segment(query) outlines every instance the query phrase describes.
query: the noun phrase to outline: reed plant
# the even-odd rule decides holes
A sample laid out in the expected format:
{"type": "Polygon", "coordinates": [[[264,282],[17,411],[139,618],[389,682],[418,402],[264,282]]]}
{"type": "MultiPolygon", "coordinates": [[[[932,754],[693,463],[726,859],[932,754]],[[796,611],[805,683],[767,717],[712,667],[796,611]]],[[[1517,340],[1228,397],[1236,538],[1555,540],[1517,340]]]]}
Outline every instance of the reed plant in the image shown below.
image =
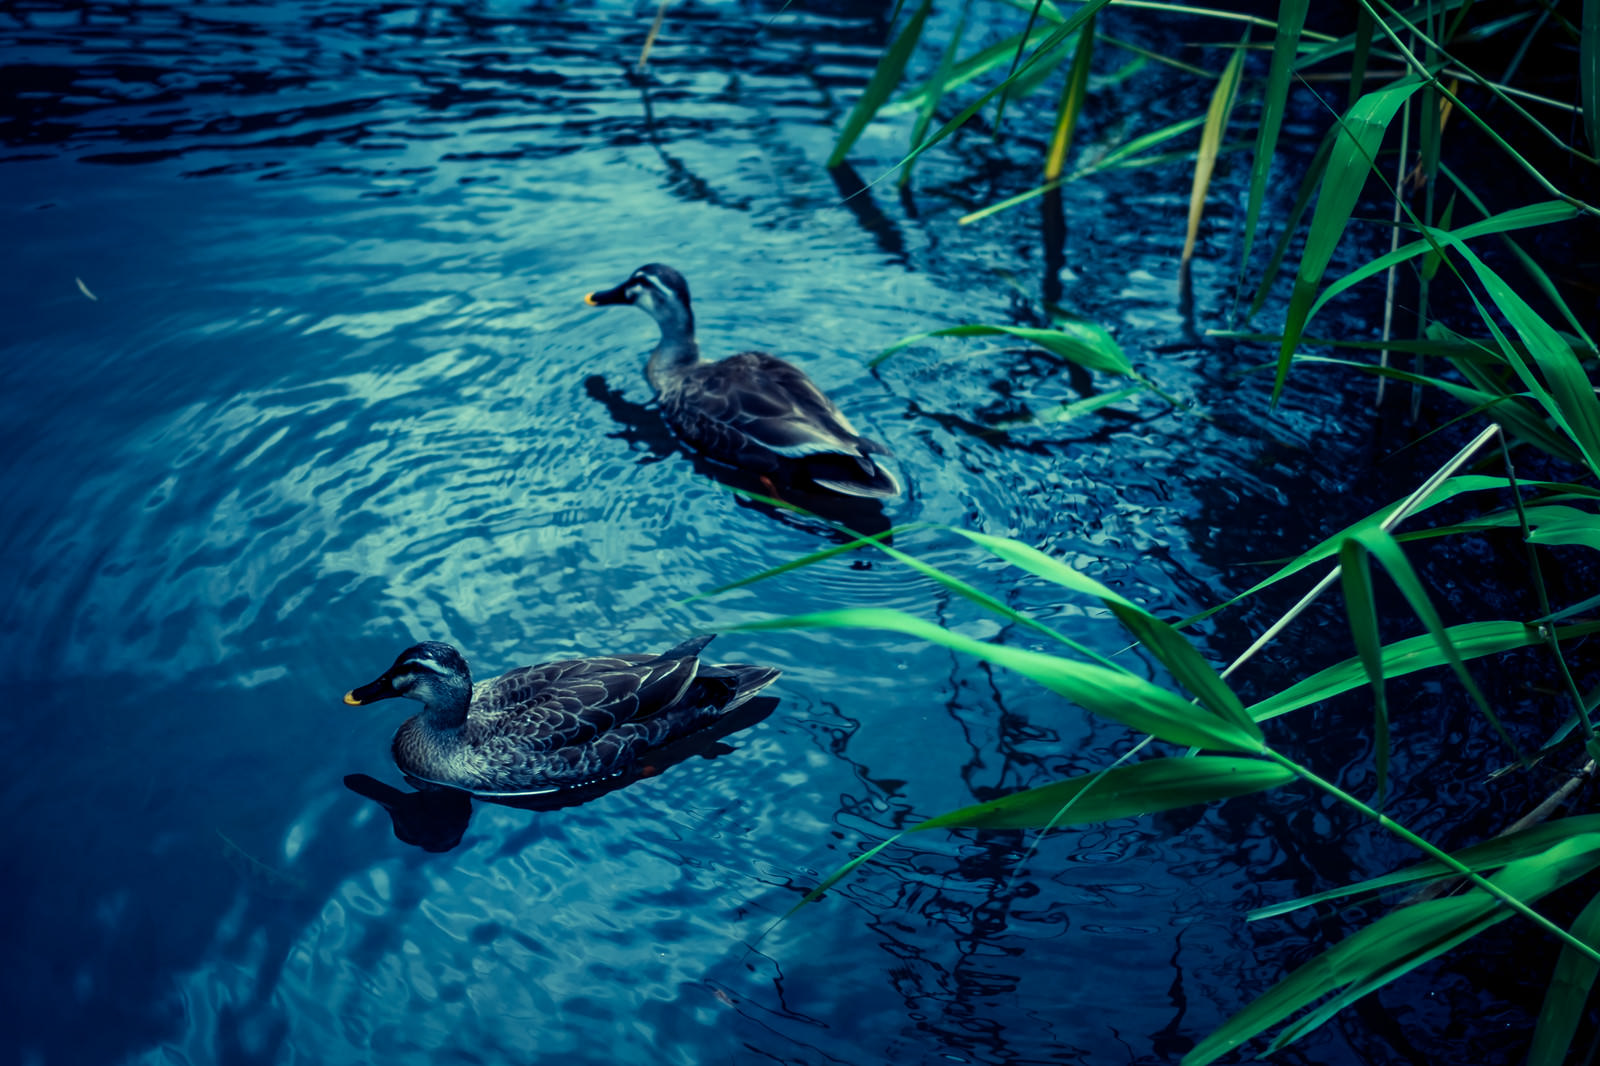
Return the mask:
{"type": "MultiPolygon", "coordinates": [[[[904,4],[878,67],[841,129],[830,163],[843,163],[867,125],[899,113],[915,115],[899,174],[907,181],[916,161],[982,113],[998,129],[1009,99],[1054,87],[1059,95],[1036,185],[962,218],[970,225],[1109,169],[1193,160],[1191,204],[1178,267],[1186,278],[1211,175],[1242,100],[1256,113],[1248,194],[1243,211],[1237,323],[1218,335],[1273,352],[1260,366],[1262,391],[1276,403],[1293,374],[1338,372],[1437,392],[1460,410],[1439,429],[1471,436],[1445,464],[1417,472],[1414,491],[1320,542],[1206,614],[1313,572],[1316,586],[1226,667],[1216,667],[1183,631],[1199,618],[1163,620],[1079,570],[1021,541],[955,528],[896,533],[964,539],[973,551],[1099,604],[1164,668],[1171,684],[1156,683],[880,536],[862,537],[735,583],[740,586],[846,551],[880,551],[976,604],[1048,650],[972,638],[901,610],[850,607],[746,623],[745,629],[868,627],[911,635],[1009,669],[1166,750],[935,817],[871,847],[816,886],[808,901],[906,834],[961,828],[1060,828],[1292,786],[1318,789],[1417,849],[1418,863],[1380,877],[1274,905],[1250,917],[1422,888],[1291,973],[1195,1045],[1183,1062],[1209,1064],[1275,1027],[1268,1052],[1296,1042],[1354,1002],[1505,920],[1524,921],[1561,944],[1527,1060],[1540,1066],[1564,1062],[1586,1016],[1600,960],[1600,815],[1551,816],[1582,774],[1526,820],[1475,846],[1448,852],[1383,812],[1392,759],[1387,684],[1422,670],[1448,669],[1520,766],[1564,756],[1593,771],[1600,754],[1594,719],[1600,688],[1585,689],[1572,649],[1600,629],[1600,598],[1547,580],[1548,549],[1600,549],[1600,407],[1594,389],[1595,344],[1557,284],[1513,236],[1531,228],[1591,224],[1600,211],[1588,198],[1600,159],[1600,0],[1515,7],[1429,0],[1402,9],[1382,0],[1360,0],[1346,33],[1308,30],[1309,0],[1282,0],[1275,22],[1215,9],[1138,0],[1092,0],[1067,12],[1049,0],[992,0],[1019,9],[1019,31],[985,48],[966,44],[967,7],[944,42],[926,41],[932,0],[904,4]],[[1406,547],[1421,539],[1448,541],[1499,528],[1519,534],[1538,614],[1445,624],[1406,547]],[[1205,111],[1088,155],[1072,146],[1084,110],[1100,102],[1089,90],[1091,64],[1107,52],[1172,65],[1210,82],[1205,111]],[[1262,724],[1356,690],[1369,694],[1375,795],[1363,800],[1282,750],[1262,724]],[[1229,675],[1336,584],[1343,598],[1353,653],[1263,699],[1245,702],[1229,675]],[[1349,87],[1262,267],[1251,252],[1268,238],[1262,208],[1291,94],[1330,76],[1349,87]],[[1466,664],[1541,647],[1558,688],[1545,743],[1530,753],[1518,747],[1466,664]],[[1117,38],[1106,21],[1131,11],[1229,26],[1242,36],[1213,71],[1117,38]],[[1399,337],[1388,313],[1380,339],[1315,336],[1311,327],[1327,303],[1364,280],[1407,283],[1416,328],[1399,337]],[[1448,165],[1451,130],[1469,123],[1496,154],[1472,165],[1513,170],[1534,198],[1513,208],[1490,211],[1470,172],[1448,165]],[[1358,206],[1385,197],[1393,236],[1389,251],[1332,282],[1326,277],[1358,206]],[[1404,599],[1420,631],[1386,643],[1380,632],[1374,562],[1404,599]],[[1281,324],[1252,328],[1293,248],[1299,255],[1281,324]],[[1471,299],[1475,321],[1448,323],[1429,304],[1443,275],[1471,299]],[[1550,893],[1578,882],[1594,895],[1573,917],[1539,909],[1550,893]],[[1488,42],[1512,59],[1492,74],[1465,58],[1488,42]],[[1527,56],[1537,52],[1544,81],[1570,90],[1566,98],[1527,84],[1527,56]],[[907,85],[907,72],[922,53],[936,55],[929,76],[907,85]],[[1265,72],[1246,59],[1258,42],[1271,44],[1265,72]],[[1517,463],[1555,477],[1519,477],[1517,463]],[[1434,520],[1448,502],[1453,521],[1434,520]]],[[[943,324],[896,344],[876,358],[941,338],[1001,336],[1126,383],[1098,401],[1155,388],[1103,327],[1058,315],[1048,328],[982,323],[943,324]]]]}

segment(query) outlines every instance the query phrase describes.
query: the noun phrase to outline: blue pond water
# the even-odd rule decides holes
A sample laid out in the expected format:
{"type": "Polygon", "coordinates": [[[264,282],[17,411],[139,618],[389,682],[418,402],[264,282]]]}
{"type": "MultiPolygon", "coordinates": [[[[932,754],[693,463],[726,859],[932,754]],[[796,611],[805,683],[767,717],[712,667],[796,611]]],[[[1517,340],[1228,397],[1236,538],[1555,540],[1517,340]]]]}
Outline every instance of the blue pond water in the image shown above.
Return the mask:
{"type": "MultiPolygon", "coordinates": [[[[4,486],[0,554],[8,736],[4,752],[8,1062],[1167,1063],[1310,951],[1303,922],[1244,924],[1246,909],[1390,866],[1404,854],[1300,793],[1059,834],[1037,844],[1014,833],[918,837],[749,947],[828,870],[920,816],[1110,763],[1132,738],[1010,675],[902,637],[863,631],[722,635],[714,653],[782,667],[777,706],[726,746],[585,804],[541,813],[478,804],[458,848],[432,854],[398,842],[382,809],[343,786],[352,773],[399,785],[387,742],[405,707],[346,708],[339,698],[420,638],[456,643],[481,675],[570,654],[663,649],[695,630],[845,604],[899,607],[981,637],[1028,642],[903,566],[846,556],[703,602],[687,597],[830,544],[826,531],[743,504],[659,438],[641,368],[655,327],[639,312],[585,308],[581,296],[657,259],[688,275],[707,354],[767,346],[799,362],[896,455],[913,490],[887,516],[1018,536],[1163,613],[1182,616],[1241,588],[1229,565],[1302,547],[1347,482],[1354,416],[1308,381],[1263,430],[1260,395],[1231,376],[1243,359],[1195,338],[1178,306],[1175,262],[1189,186],[1181,170],[1134,172],[1072,192],[1063,265],[1042,254],[1035,208],[964,228],[953,217],[1016,188],[1005,153],[1034,161],[1038,145],[982,140],[922,162],[914,199],[884,184],[846,204],[821,162],[883,39],[876,10],[690,6],[670,12],[644,80],[630,74],[651,14],[625,5],[311,3],[8,5],[0,15],[7,107],[1,118],[4,486]],[[1069,374],[1038,355],[966,340],[916,348],[870,372],[864,357],[913,332],[960,321],[1028,321],[1044,274],[1061,279],[1060,302],[1108,326],[1163,390],[1199,401],[1206,418],[1142,398],[1063,425],[995,430],[997,417],[1079,398],[1069,374]]],[[[927,531],[898,543],[1110,655],[1124,643],[1094,609],[927,531]]],[[[1477,995],[1447,972],[1398,1006],[1412,1040],[1467,1040],[1449,1024],[1477,995]]],[[[1108,140],[1203,108],[1203,88],[1153,74],[1147,99],[1094,134],[1108,140]]],[[[1201,327],[1229,307],[1234,231],[1209,222],[1195,273],[1201,327]]],[[[1326,1030],[1288,1061],[1385,1061],[1392,1048],[1358,1024],[1326,1030]]],[[[1266,602],[1209,631],[1219,657],[1238,650],[1273,612],[1266,602]]],[[[885,123],[855,153],[867,178],[898,155],[906,127],[885,123]]],[[[1260,661],[1265,675],[1324,649],[1316,630],[1260,661]]],[[[1358,775],[1366,753],[1350,730],[1315,742],[1358,775]]]]}

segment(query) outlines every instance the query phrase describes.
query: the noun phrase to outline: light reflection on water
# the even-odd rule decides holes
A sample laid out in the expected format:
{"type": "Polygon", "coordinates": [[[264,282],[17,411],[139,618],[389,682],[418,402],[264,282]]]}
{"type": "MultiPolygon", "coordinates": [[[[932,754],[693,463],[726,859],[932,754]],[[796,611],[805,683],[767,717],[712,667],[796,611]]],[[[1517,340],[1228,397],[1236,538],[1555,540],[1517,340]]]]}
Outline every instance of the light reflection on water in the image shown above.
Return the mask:
{"type": "MultiPolygon", "coordinates": [[[[686,597],[832,543],[816,529],[743,504],[619,414],[648,401],[642,361],[655,335],[644,315],[586,309],[580,296],[656,259],[688,276],[707,353],[770,346],[804,365],[869,433],[891,444],[913,489],[889,517],[982,529],[1031,541],[1158,610],[1183,615],[1221,597],[1219,542],[1281,506],[1298,470],[1255,465],[1263,449],[1293,450],[1337,427],[1342,414],[1297,397],[1265,441],[1223,407],[1210,422],[1143,399],[1061,427],[996,432],[995,417],[1075,399],[1067,372],[1032,355],[947,344],[910,351],[869,372],[864,357],[913,332],[958,321],[1011,321],[1027,303],[991,265],[1037,278],[1035,213],[958,231],[949,218],[992,199],[961,162],[923,160],[915,218],[884,183],[847,207],[819,163],[883,36],[872,18],[703,6],[672,13],[646,79],[629,74],[647,20],[623,6],[307,4],[8,7],[2,44],[28,66],[0,166],[15,254],[1,269],[14,301],[0,383],[10,448],[0,617],[19,709],[4,780],[16,824],[6,942],[45,967],[4,977],[24,1056],[43,1061],[493,1061],[658,1062],[1166,1061],[1281,970],[1282,945],[1243,930],[1236,914],[1259,897],[1239,842],[1292,866],[1260,832],[1249,800],[1166,824],[1131,821],[1047,841],[1013,877],[1027,841],[1002,833],[900,847],[750,950],[748,946],[831,868],[915,817],[1109,762],[1129,739],[1015,678],[892,634],[722,635],[714,652],[783,667],[779,708],[713,760],[694,759],[585,806],[537,814],[480,804],[460,848],[436,857],[397,844],[381,811],[340,786],[354,771],[394,780],[386,743],[397,717],[343,708],[338,694],[422,637],[458,643],[480,674],[575,653],[662,648],[692,629],[843,604],[902,607],[987,638],[996,625],[919,574],[847,556],[700,604],[686,597]],[[1210,534],[1187,540],[1218,484],[1227,490],[1210,534]]],[[[1169,391],[1214,402],[1218,353],[1183,341],[1170,257],[1188,186],[1167,172],[1077,189],[1068,204],[1066,303],[1115,329],[1132,356],[1169,391]]],[[[929,533],[900,544],[1109,653],[1121,644],[1093,610],[929,533]]],[[[1204,317],[1226,306],[1227,266],[1197,267],[1204,317]]],[[[874,130],[858,153],[870,178],[900,143],[874,130]]]]}

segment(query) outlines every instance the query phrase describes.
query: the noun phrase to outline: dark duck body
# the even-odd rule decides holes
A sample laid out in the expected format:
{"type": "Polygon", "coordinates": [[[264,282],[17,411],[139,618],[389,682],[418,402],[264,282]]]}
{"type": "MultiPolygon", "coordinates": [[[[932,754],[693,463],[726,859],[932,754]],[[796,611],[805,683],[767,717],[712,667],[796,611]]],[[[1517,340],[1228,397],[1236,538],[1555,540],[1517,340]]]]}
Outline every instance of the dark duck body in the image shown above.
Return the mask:
{"type": "Polygon", "coordinates": [[[344,702],[357,706],[401,695],[424,703],[424,711],[400,725],[391,749],[398,768],[417,781],[488,796],[514,796],[582,786],[632,770],[655,749],[700,730],[747,701],[781,673],[775,668],[745,664],[714,665],[701,662],[698,654],[713,637],[703,635],[659,655],[617,655],[558,661],[518,669],[473,685],[466,661],[452,645],[428,641],[406,649],[383,676],[346,694],[344,702]]]}
{"type": "Polygon", "coordinates": [[[585,296],[591,306],[631,304],[646,310],[660,326],[661,340],[648,361],[647,374],[666,420],[681,440],[710,459],[768,481],[774,488],[789,486],[872,499],[888,499],[902,490],[893,472],[876,458],[891,454],[884,445],[861,436],[835,404],[799,368],[766,352],[749,351],[715,362],[702,361],[694,337],[694,323],[687,283],[677,271],[660,263],[641,267],[619,286],[585,296]]]}

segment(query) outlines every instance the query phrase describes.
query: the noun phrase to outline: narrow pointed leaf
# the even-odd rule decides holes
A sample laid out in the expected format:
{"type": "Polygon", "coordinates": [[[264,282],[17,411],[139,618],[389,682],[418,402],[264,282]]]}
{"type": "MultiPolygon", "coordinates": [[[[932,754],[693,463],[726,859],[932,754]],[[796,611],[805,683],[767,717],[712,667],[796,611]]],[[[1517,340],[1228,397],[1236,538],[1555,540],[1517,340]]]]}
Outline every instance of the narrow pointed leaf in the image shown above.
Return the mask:
{"type": "MultiPolygon", "coordinates": [[[[1550,201],[1513,209],[1450,232],[1458,240],[1465,240],[1480,236],[1570,221],[1580,215],[1578,209],[1561,201],[1550,201]]],[[[1441,246],[1439,241],[1423,239],[1409,243],[1368,263],[1328,286],[1318,297],[1307,313],[1304,322],[1308,323],[1327,302],[1357,284],[1387,270],[1392,266],[1418,255],[1438,256],[1441,246]]]]}
{"type": "MultiPolygon", "coordinates": [[[[1413,904],[1384,916],[1300,967],[1197,1044],[1182,1060],[1183,1066],[1205,1066],[1299,1010],[1335,994],[1303,1022],[1292,1027],[1273,1045],[1274,1049],[1313,1030],[1343,1006],[1427,962],[1514,913],[1485,891],[1475,889],[1462,895],[1413,904]]],[[[1527,904],[1600,866],[1600,834],[1588,834],[1562,842],[1538,855],[1509,864],[1492,879],[1495,885],[1527,904]]]]}
{"type": "MultiPolygon", "coordinates": [[[[1514,861],[1542,854],[1564,841],[1585,834],[1600,834],[1600,815],[1579,815],[1554,820],[1502,835],[1452,853],[1452,857],[1473,871],[1480,873],[1496,869],[1514,861]]],[[[1253,910],[1246,917],[1252,921],[1273,917],[1324,902],[1371,896],[1388,889],[1449,877],[1457,876],[1457,872],[1437,861],[1427,860],[1390,874],[1253,910]]]]}
{"type": "Polygon", "coordinates": [[[1358,538],[1343,541],[1340,550],[1341,575],[1349,623],[1360,661],[1372,691],[1374,706],[1374,731],[1373,740],[1376,778],[1377,806],[1381,807],[1386,792],[1390,754],[1385,677],[1375,598],[1372,584],[1368,551],[1358,538]]]}
{"type": "Polygon", "coordinates": [[[1294,352],[1323,275],[1342,236],[1359,197],[1384,134],[1402,104],[1424,83],[1414,75],[1364,96],[1344,115],[1323,181],[1290,300],[1272,399],[1275,404],[1280,396],[1294,352]]]}
{"type": "Polygon", "coordinates": [[[1262,101],[1244,225],[1243,248],[1240,254],[1241,270],[1248,264],[1283,118],[1292,74],[1309,0],[1284,0],[1280,3],[1272,59],[1262,101]]]}
{"type": "MultiPolygon", "coordinates": [[[[1564,946],[1556,964],[1537,1023],[1527,1059],[1528,1066],[1560,1066],[1565,1062],[1600,969],[1600,964],[1564,946]]],[[[1595,895],[1569,928],[1572,934],[1592,946],[1600,947],[1600,895],[1595,895]]]]}
{"type": "Polygon", "coordinates": [[[1099,598],[1152,654],[1211,712],[1257,738],[1262,736],[1257,725],[1232,689],[1176,629],[1095,580],[1031,546],[1012,539],[958,529],[958,533],[1015,566],[1061,586],[1099,598]]]}
{"type": "Polygon", "coordinates": [[[1520,750],[1500,722],[1466,667],[1421,582],[1412,568],[1401,547],[1389,533],[1379,528],[1368,528],[1353,535],[1384,567],[1409,604],[1413,612],[1435,640],[1461,684],[1508,748],[1520,755],[1520,750]]]}
{"type": "Polygon", "coordinates": [[[1053,181],[1060,177],[1071,143],[1074,128],[1085,103],[1089,75],[1095,43],[1095,22],[1091,17],[1080,32],[1072,66],[1065,87],[1043,175],[1046,181],[1053,181]]]}
{"type": "Polygon", "coordinates": [[[1035,28],[1025,39],[1020,33],[1004,39],[963,60],[956,62],[941,81],[932,77],[905,95],[883,106],[878,113],[885,117],[926,108],[935,96],[946,94],[973,80],[980,78],[1006,65],[1020,44],[1031,49],[1047,40],[1054,31],[1048,26],[1035,28]]]}
{"type": "Polygon", "coordinates": [[[1275,788],[1296,781],[1294,773],[1276,764],[1262,760],[1198,755],[1193,758],[1157,758],[1114,769],[1085,774],[939,815],[907,830],[914,831],[953,827],[1009,829],[1080,825],[1147,814],[1275,788]]]}
{"type": "Polygon", "coordinates": [[[1239,47],[1234,51],[1212,95],[1202,133],[1192,184],[1185,240],[1180,262],[1185,265],[1192,259],[1209,184],[1225,131],[1236,99],[1249,32],[1248,27],[1239,47]]]}
{"type": "Polygon", "coordinates": [[[1184,700],[1179,696],[1134,674],[1095,664],[1076,662],[1034,651],[976,640],[897,610],[882,608],[854,608],[754,621],[726,627],[730,630],[763,630],[801,628],[871,628],[903,633],[1000,665],[1030,679],[1097,714],[1179,746],[1252,754],[1263,751],[1263,743],[1248,731],[1184,700]]]}
{"type": "Polygon", "coordinates": [[[827,163],[830,168],[841,164],[872,118],[888,99],[899,82],[909,58],[915,48],[932,5],[932,0],[921,0],[916,10],[881,58],[861,96],[847,118],[827,163]]]}
{"type": "MultiPolygon", "coordinates": [[[[959,49],[969,17],[972,0],[963,0],[963,7],[955,28],[951,33],[934,74],[929,80],[924,103],[920,109],[910,135],[910,146],[914,150],[924,137],[938,105],[944,95],[946,83],[954,67],[956,54],[959,49]]],[[[913,163],[908,163],[902,170],[899,181],[900,186],[909,185],[913,170],[913,163]]],[[[880,114],[887,109],[881,108],[880,114]]]]}
{"type": "MultiPolygon", "coordinates": [[[[1258,722],[1349,692],[1370,680],[1361,658],[1351,658],[1319,671],[1276,694],[1247,708],[1258,722]]],[[[1480,621],[1450,627],[1448,632],[1452,646],[1464,661],[1498,654],[1517,648],[1542,645],[1545,639],[1537,626],[1514,621],[1480,621]]],[[[1392,642],[1381,649],[1380,667],[1383,677],[1390,679],[1449,664],[1434,636],[1423,634],[1392,642]]],[[[1562,642],[1600,631],[1600,621],[1559,628],[1555,637],[1562,642]]]]}

